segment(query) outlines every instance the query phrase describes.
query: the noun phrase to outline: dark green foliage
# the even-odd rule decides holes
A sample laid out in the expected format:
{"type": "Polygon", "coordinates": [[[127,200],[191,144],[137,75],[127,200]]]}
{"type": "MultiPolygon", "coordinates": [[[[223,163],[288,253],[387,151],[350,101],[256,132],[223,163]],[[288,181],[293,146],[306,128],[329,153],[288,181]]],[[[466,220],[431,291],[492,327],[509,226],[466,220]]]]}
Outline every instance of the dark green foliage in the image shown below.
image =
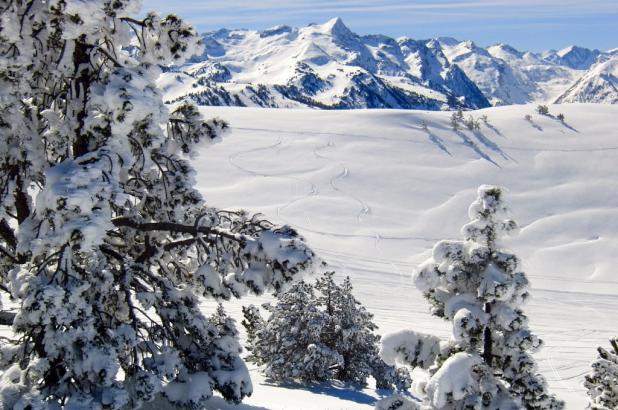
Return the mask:
{"type": "Polygon", "coordinates": [[[301,281],[280,297],[276,305],[264,306],[271,316],[267,319],[262,319],[256,307],[252,306],[242,308],[245,319],[241,322],[248,332],[247,349],[250,353],[248,360],[264,366],[266,375],[278,381],[290,381],[319,382],[334,379],[359,385],[365,385],[369,376],[374,376],[378,388],[395,388],[404,390],[410,387],[410,378],[406,370],[387,365],[378,356],[379,335],[375,334],[377,327],[373,322],[373,317],[352,294],[352,286],[348,276],[340,286],[334,280],[334,272],[327,272],[317,279],[314,287],[301,281]]]}

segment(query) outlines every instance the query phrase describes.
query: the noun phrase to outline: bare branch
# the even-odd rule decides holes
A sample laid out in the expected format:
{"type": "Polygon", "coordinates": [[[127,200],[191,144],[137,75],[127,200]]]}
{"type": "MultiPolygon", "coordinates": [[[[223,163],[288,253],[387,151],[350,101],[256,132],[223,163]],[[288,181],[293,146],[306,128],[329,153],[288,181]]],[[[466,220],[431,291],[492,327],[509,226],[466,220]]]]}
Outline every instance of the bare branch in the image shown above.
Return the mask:
{"type": "Polygon", "coordinates": [[[253,241],[253,238],[246,235],[235,233],[225,230],[203,226],[187,225],[170,222],[162,222],[140,223],[126,217],[120,217],[112,220],[112,223],[117,227],[128,227],[142,232],[155,231],[163,231],[195,235],[202,234],[219,236],[236,242],[243,243],[253,241]]]}

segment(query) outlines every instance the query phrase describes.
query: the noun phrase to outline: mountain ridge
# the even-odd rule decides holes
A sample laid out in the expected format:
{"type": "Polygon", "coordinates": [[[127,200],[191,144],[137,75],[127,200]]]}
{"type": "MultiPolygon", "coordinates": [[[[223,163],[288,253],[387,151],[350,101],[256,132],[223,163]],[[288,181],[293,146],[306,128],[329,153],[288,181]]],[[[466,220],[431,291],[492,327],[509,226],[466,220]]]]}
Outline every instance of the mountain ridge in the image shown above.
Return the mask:
{"type": "Polygon", "coordinates": [[[485,48],[470,41],[460,41],[452,37],[418,40],[407,37],[394,38],[380,34],[360,35],[352,32],[338,16],[324,23],[297,28],[281,25],[264,30],[239,30],[221,29],[203,34],[204,52],[183,66],[166,70],[159,82],[169,103],[190,98],[201,105],[227,105],[296,108],[305,107],[325,109],[390,108],[437,110],[460,109],[477,109],[490,106],[552,101],[556,101],[595,64],[618,56],[618,52],[604,52],[571,46],[556,52],[536,53],[518,50],[507,44],[501,43],[485,48]]]}

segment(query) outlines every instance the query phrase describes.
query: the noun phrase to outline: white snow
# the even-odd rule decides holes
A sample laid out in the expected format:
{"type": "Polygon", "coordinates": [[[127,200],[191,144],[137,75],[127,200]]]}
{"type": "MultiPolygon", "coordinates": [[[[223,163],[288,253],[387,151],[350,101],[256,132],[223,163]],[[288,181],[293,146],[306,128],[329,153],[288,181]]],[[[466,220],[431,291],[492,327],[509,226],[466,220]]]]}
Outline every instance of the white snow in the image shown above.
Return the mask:
{"type": "Polygon", "coordinates": [[[432,365],[439,351],[440,345],[440,340],[435,336],[421,333],[410,330],[403,330],[397,332],[391,333],[382,337],[381,344],[380,356],[386,363],[391,365],[398,364],[407,364],[416,363],[416,366],[425,369],[432,365]]]}
{"type": "Polygon", "coordinates": [[[614,57],[605,61],[597,63],[582,75],[571,87],[558,97],[556,101],[560,103],[566,103],[583,102],[613,104],[618,103],[618,57],[614,57]]]}
{"type": "MultiPolygon", "coordinates": [[[[205,148],[196,162],[198,184],[210,205],[227,208],[243,208],[263,213],[273,222],[290,224],[308,239],[310,246],[342,275],[350,275],[358,298],[373,313],[382,334],[408,329],[436,335],[445,341],[450,335],[450,324],[429,315],[428,304],[411,281],[411,273],[428,257],[438,239],[459,239],[461,226],[468,221],[468,206],[475,197],[478,186],[485,183],[509,187],[509,202],[522,231],[504,243],[519,257],[532,286],[532,297],[524,311],[530,318],[530,328],[546,342],[535,357],[553,392],[566,401],[568,410],[585,408],[586,397],[582,382],[599,345],[616,336],[615,312],[618,307],[618,281],[614,277],[618,258],[618,183],[614,175],[618,157],[617,106],[567,103],[549,108],[552,114],[565,113],[565,124],[553,118],[536,114],[533,105],[492,108],[470,113],[477,118],[486,113],[490,125],[481,125],[481,132],[452,131],[449,124],[450,113],[386,110],[334,111],[204,107],[205,116],[219,116],[229,121],[233,130],[221,144],[205,148]],[[532,114],[532,123],[524,119],[525,114],[532,114]],[[421,121],[427,122],[428,131],[422,130],[421,121]]],[[[272,387],[252,368],[254,395],[246,400],[247,405],[268,408],[371,408],[379,394],[372,390],[355,391],[342,387],[272,387]]],[[[240,320],[240,301],[225,305],[240,320]]],[[[244,304],[265,302],[268,298],[243,298],[244,304]]]]}
{"type": "Polygon", "coordinates": [[[437,39],[450,62],[459,65],[469,78],[474,81],[481,90],[494,105],[522,104],[537,101],[548,101],[554,99],[582,74],[582,71],[553,63],[529,52],[525,53],[518,51],[507,45],[503,44],[494,45],[485,49],[470,41],[459,41],[447,38],[446,40],[437,39]]]}
{"type": "MultiPolygon", "coordinates": [[[[460,78],[458,85],[444,77],[453,71],[445,59],[440,62],[434,55],[420,55],[418,50],[411,50],[389,37],[380,35],[360,36],[349,30],[339,17],[322,24],[317,24],[299,28],[277,27],[263,31],[241,30],[221,30],[204,34],[206,50],[203,55],[195,58],[195,62],[163,74],[157,83],[164,91],[167,99],[174,100],[179,97],[194,93],[212,92],[212,84],[205,84],[206,79],[214,80],[217,87],[226,92],[239,97],[243,103],[249,106],[261,105],[247,97],[247,87],[254,88],[261,85],[265,94],[274,98],[277,107],[297,108],[308,105],[283,95],[275,86],[295,86],[314,101],[328,105],[340,103],[351,104],[343,97],[347,96],[363,106],[362,97],[354,95],[353,90],[366,89],[380,93],[380,88],[375,81],[385,82],[391,90],[396,88],[418,96],[424,96],[440,106],[447,101],[451,91],[456,96],[462,95],[451,87],[466,87],[460,78]],[[224,79],[211,75],[215,66],[228,71],[224,79]]],[[[395,101],[390,101],[391,106],[401,106],[395,101]]],[[[228,101],[221,105],[238,105],[228,101]]],[[[479,98],[470,95],[469,91],[466,98],[479,98]]],[[[391,97],[382,92],[387,100],[391,97]]]]}
{"type": "Polygon", "coordinates": [[[481,358],[464,352],[460,352],[448,358],[442,366],[429,381],[426,388],[429,396],[432,408],[440,409],[446,406],[449,397],[455,400],[461,400],[468,394],[474,392],[478,385],[478,381],[474,380],[472,368],[481,364],[482,362],[481,358]]]}

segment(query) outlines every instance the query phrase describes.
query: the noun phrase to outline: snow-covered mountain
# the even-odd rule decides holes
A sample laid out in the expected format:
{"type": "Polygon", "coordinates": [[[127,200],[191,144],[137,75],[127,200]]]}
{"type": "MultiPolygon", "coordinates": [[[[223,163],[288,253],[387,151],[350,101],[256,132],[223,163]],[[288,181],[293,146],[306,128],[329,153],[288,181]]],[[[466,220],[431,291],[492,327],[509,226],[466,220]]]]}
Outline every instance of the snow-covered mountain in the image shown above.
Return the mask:
{"type": "Polygon", "coordinates": [[[596,49],[593,50],[573,45],[558,51],[550,50],[542,54],[543,58],[554,63],[579,70],[586,70],[596,63],[598,59],[603,53],[596,49]]]}
{"type": "Polygon", "coordinates": [[[618,56],[606,61],[597,63],[561,95],[556,100],[557,103],[589,102],[593,103],[618,104],[618,56]]]}
{"type": "MultiPolygon", "coordinates": [[[[365,108],[394,108],[440,110],[457,108],[474,109],[490,106],[557,101],[578,82],[596,76],[595,64],[618,57],[618,49],[606,52],[571,46],[559,51],[550,51],[540,54],[516,50],[505,43],[483,48],[470,41],[461,41],[447,37],[425,40],[417,40],[405,37],[397,39],[382,35],[357,35],[348,28],[339,17],[322,24],[314,24],[299,28],[280,26],[261,31],[224,29],[204,34],[205,52],[184,66],[172,69],[162,75],[160,83],[169,102],[189,97],[201,105],[280,107],[308,107],[332,109],[365,108]]],[[[611,101],[605,87],[589,87],[583,101],[611,101]]]]}
{"type": "Polygon", "coordinates": [[[469,78],[473,80],[487,97],[493,105],[523,104],[532,102],[553,100],[581,75],[581,71],[546,60],[540,56],[530,52],[521,52],[506,44],[500,44],[485,48],[481,47],[470,41],[460,41],[450,38],[438,38],[437,41],[451,63],[458,65],[462,68],[469,78]]]}
{"type": "Polygon", "coordinates": [[[324,24],[297,28],[282,26],[263,31],[237,30],[222,30],[204,34],[205,52],[177,72],[166,72],[159,81],[170,101],[187,96],[204,105],[240,105],[270,107],[293,107],[306,106],[322,108],[406,108],[438,110],[456,107],[467,108],[482,108],[490,105],[486,97],[458,66],[450,63],[440,50],[430,48],[426,42],[407,39],[396,40],[382,35],[359,36],[348,29],[340,18],[335,18],[324,24]]]}

